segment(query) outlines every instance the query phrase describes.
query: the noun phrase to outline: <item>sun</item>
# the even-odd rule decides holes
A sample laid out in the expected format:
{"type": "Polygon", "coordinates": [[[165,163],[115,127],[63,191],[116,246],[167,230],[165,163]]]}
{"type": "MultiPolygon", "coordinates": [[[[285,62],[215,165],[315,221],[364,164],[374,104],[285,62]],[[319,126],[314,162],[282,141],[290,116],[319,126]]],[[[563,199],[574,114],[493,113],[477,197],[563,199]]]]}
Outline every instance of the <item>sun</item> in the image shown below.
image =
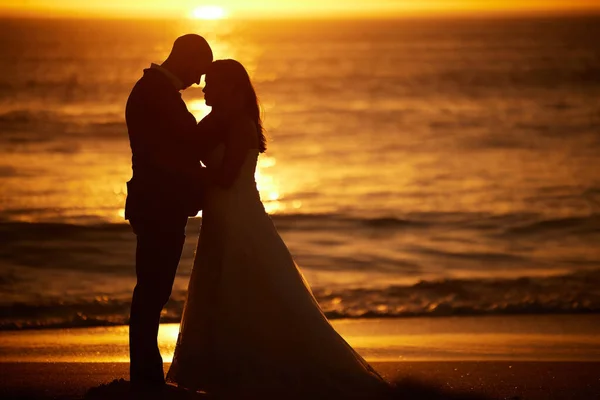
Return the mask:
{"type": "Polygon", "coordinates": [[[208,5],[209,6],[200,6],[195,8],[192,12],[191,16],[195,19],[211,20],[215,20],[225,18],[226,14],[225,10],[221,7],[208,5]]]}

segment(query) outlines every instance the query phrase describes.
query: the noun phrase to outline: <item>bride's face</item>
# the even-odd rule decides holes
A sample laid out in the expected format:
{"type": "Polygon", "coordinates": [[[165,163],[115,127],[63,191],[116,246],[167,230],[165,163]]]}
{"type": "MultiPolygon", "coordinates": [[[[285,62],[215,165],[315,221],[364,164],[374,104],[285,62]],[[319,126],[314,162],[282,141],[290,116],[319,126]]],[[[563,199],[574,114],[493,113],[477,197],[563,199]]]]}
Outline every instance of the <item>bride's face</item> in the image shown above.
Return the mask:
{"type": "Polygon", "coordinates": [[[203,89],[205,101],[206,105],[212,107],[221,107],[225,106],[233,100],[235,89],[233,84],[222,76],[209,72],[205,77],[205,85],[203,89]]]}

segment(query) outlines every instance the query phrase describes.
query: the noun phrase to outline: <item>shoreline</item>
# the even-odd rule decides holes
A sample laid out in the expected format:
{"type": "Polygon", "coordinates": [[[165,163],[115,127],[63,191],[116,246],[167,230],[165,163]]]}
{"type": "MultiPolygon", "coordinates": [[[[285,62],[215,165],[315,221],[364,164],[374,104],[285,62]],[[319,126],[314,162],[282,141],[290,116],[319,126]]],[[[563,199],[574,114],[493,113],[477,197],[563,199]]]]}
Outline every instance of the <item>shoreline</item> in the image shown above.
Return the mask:
{"type": "MultiPolygon", "coordinates": [[[[526,316],[447,317],[396,319],[342,319],[330,321],[335,328],[368,362],[480,362],[484,361],[507,362],[600,362],[600,315],[526,316]]],[[[128,326],[121,325],[110,327],[0,331],[0,362],[128,362],[128,326]]],[[[171,362],[179,331],[179,324],[160,324],[159,345],[164,362],[171,362]]]]}
{"type": "MultiPolygon", "coordinates": [[[[419,313],[399,315],[373,314],[369,313],[356,317],[349,317],[335,312],[327,312],[325,313],[329,321],[373,321],[378,320],[449,319],[493,318],[524,318],[551,317],[562,318],[560,317],[596,316],[600,319],[600,310],[582,310],[558,312],[556,311],[540,313],[531,312],[501,313],[485,313],[487,312],[448,315],[444,314],[426,313],[419,313]]],[[[90,322],[87,324],[75,324],[67,322],[63,323],[44,325],[30,325],[16,326],[8,324],[4,326],[0,325],[0,334],[8,332],[48,331],[53,330],[67,330],[122,327],[127,326],[127,322],[114,322],[99,320],[96,322],[90,322]]],[[[178,324],[180,318],[167,318],[161,318],[161,325],[178,324]]]]}

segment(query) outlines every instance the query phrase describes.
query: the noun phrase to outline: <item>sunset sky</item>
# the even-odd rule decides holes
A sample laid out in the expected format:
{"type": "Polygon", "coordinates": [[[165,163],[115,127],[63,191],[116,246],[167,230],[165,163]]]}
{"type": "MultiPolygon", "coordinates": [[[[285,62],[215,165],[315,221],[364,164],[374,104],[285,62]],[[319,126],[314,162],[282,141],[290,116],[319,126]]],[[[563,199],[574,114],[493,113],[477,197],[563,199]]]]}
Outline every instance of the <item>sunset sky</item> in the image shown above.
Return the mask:
{"type": "Polygon", "coordinates": [[[132,0],[126,1],[116,0],[0,0],[0,16],[20,16],[53,17],[57,16],[136,17],[166,16],[173,17],[219,18],[223,16],[238,17],[330,16],[399,16],[431,14],[472,13],[490,12],[494,13],[539,11],[546,12],[574,12],[592,9],[600,10],[600,3],[596,0],[515,0],[503,1],[455,0],[424,0],[420,1],[376,0],[367,1],[363,0],[253,0],[132,0]]]}

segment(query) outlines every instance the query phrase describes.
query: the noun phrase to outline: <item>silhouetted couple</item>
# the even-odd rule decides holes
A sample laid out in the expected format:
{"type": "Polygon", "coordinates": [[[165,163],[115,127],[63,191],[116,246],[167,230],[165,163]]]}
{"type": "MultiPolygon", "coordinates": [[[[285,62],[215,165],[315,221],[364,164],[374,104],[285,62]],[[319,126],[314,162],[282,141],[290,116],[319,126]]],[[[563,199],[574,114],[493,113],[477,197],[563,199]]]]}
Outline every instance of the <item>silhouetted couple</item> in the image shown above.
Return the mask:
{"type": "Polygon", "coordinates": [[[190,34],[177,39],[169,56],[161,65],[152,64],[133,88],[127,104],[126,117],[132,151],[133,177],[128,183],[126,215],[137,237],[136,264],[137,283],[133,295],[130,319],[131,381],[135,388],[153,390],[165,384],[162,361],[157,344],[157,336],[161,311],[169,298],[184,243],[186,220],[203,209],[202,224],[174,357],[166,380],[184,388],[235,398],[371,399],[388,392],[389,385],[345,341],[331,326],[261,203],[254,176],[259,154],[267,149],[255,91],[244,67],[235,60],[213,60],[211,48],[202,37],[190,34]],[[199,124],[187,109],[180,92],[201,79],[205,73],[205,102],[213,109],[199,124]]]}

